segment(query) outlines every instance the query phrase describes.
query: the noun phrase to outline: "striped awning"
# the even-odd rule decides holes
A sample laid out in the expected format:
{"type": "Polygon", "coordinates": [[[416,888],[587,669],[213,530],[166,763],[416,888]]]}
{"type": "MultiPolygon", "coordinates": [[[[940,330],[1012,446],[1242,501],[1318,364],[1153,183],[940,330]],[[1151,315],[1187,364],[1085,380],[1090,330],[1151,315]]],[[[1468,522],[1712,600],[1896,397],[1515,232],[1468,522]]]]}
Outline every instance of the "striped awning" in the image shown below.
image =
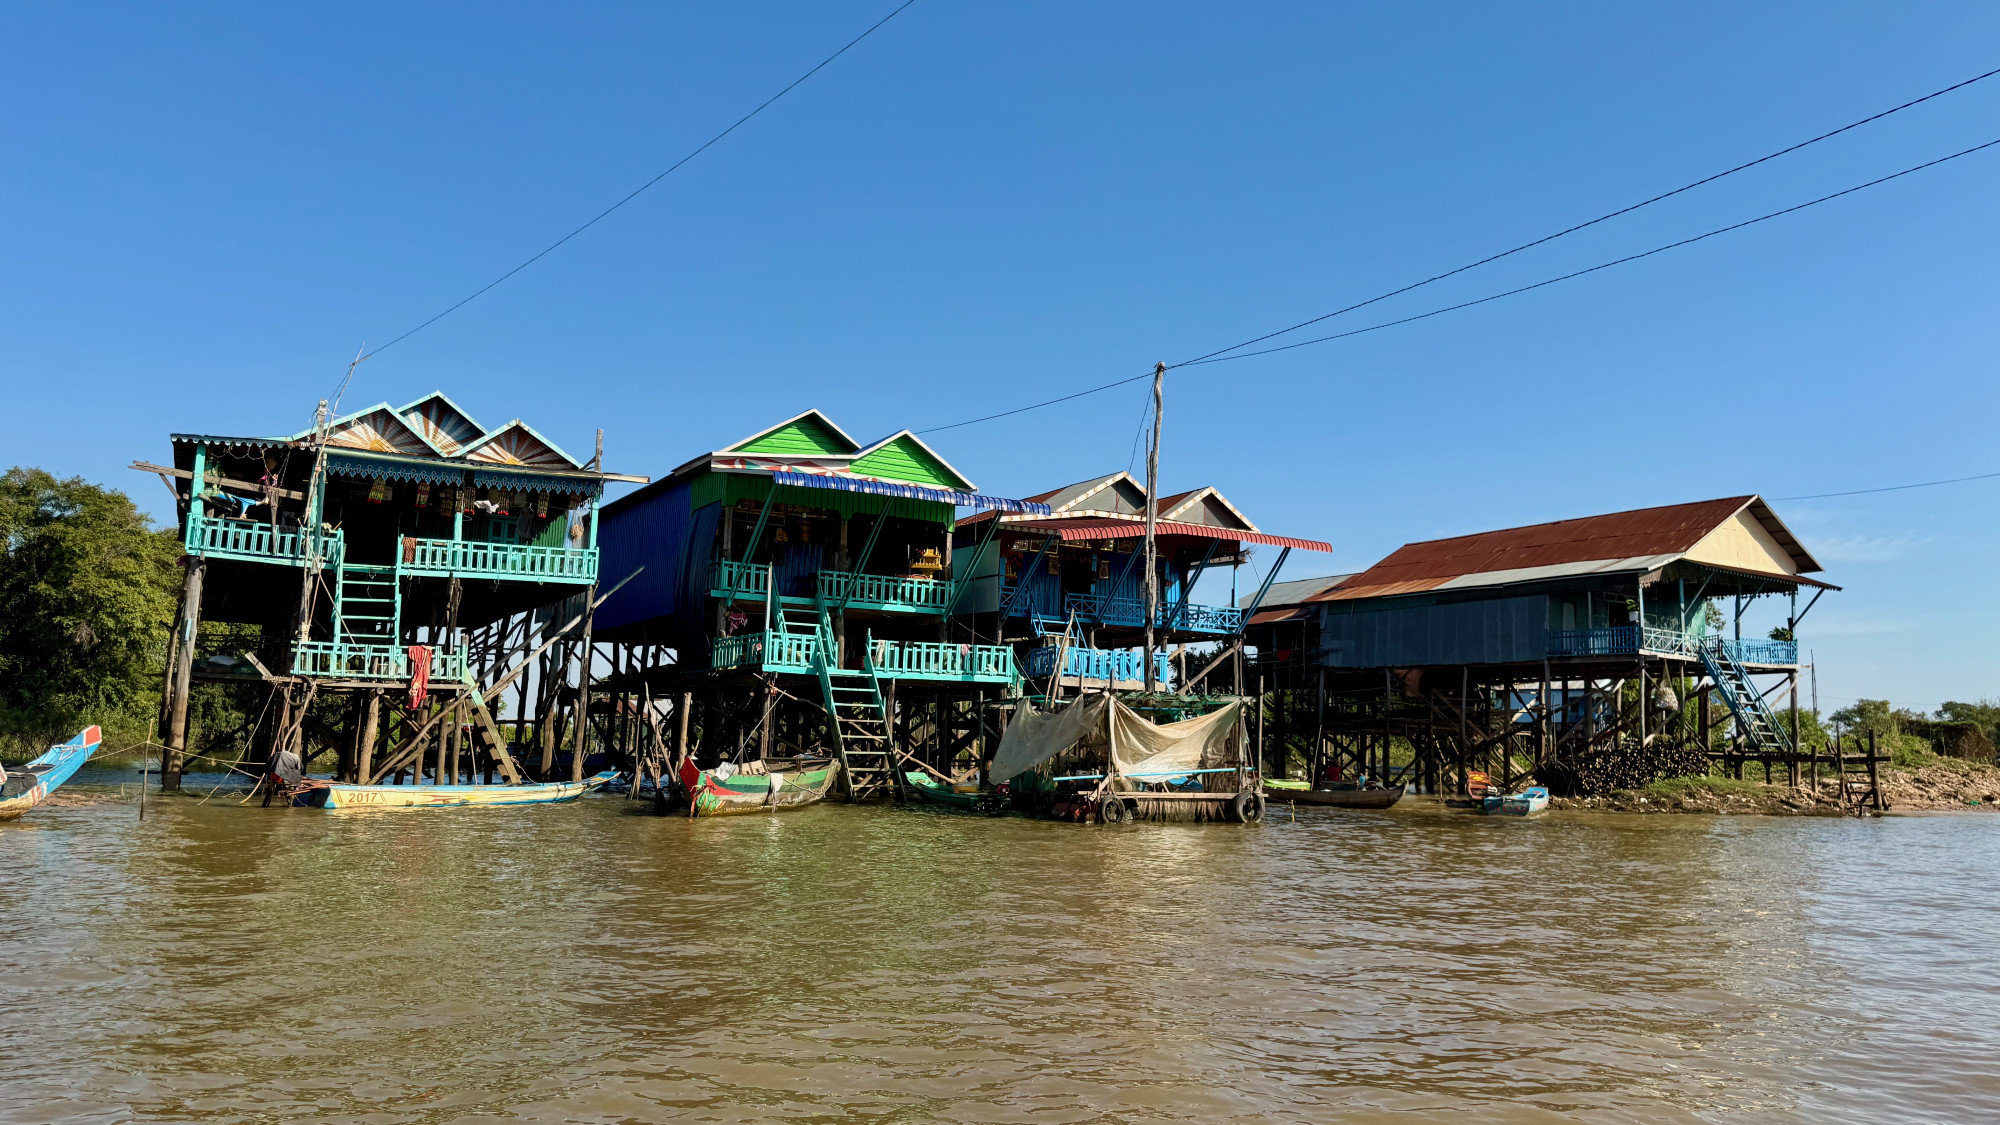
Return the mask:
{"type": "Polygon", "coordinates": [[[775,471],[770,475],[775,482],[796,487],[828,489],[935,502],[958,506],[1034,515],[1051,515],[1053,510],[1046,504],[954,490],[935,488],[896,482],[888,482],[849,477],[775,471]]]}

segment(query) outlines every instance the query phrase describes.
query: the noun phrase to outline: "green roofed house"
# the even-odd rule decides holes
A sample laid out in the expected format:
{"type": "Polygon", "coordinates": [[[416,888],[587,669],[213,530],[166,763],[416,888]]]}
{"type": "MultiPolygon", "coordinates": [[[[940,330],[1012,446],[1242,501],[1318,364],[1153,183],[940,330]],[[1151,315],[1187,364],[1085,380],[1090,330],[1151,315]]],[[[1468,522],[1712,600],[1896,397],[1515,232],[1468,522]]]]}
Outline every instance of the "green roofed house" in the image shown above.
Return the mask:
{"type": "Polygon", "coordinates": [[[372,760],[383,695],[392,689],[423,705],[438,700],[465,708],[506,652],[493,643],[503,627],[592,588],[599,574],[595,513],[606,479],[618,479],[583,463],[520,419],[487,428],[440,391],[403,405],[375,404],[288,435],[260,437],[173,433],[171,466],[134,464],[161,475],[176,493],[187,574],[166,701],[167,783],[175,784],[186,739],[190,686],[203,681],[269,685],[276,694],[259,736],[268,750],[301,749],[306,741],[291,709],[332,693],[358,693],[357,715],[337,770],[342,779],[378,780],[376,772],[432,769],[440,782],[471,772],[475,759],[515,774],[484,704],[472,708],[483,753],[468,742],[460,770],[457,735],[435,734],[436,763],[407,746],[401,764],[372,760]],[[198,628],[204,622],[233,625],[227,643],[207,641],[198,628]]]}
{"type": "Polygon", "coordinates": [[[596,612],[595,635],[640,656],[622,684],[684,693],[708,706],[700,731],[711,754],[741,750],[717,744],[725,728],[768,749],[828,748],[843,759],[852,796],[888,791],[900,783],[888,750],[891,716],[917,714],[917,699],[969,701],[1012,683],[1016,674],[1010,648],[953,641],[949,629],[967,582],[954,565],[951,534],[959,509],[1048,512],[1042,505],[984,495],[937,451],[906,429],[864,445],[820,411],[810,410],[682,464],[665,478],[606,506],[601,541],[607,583],[631,579],[596,612]]]}

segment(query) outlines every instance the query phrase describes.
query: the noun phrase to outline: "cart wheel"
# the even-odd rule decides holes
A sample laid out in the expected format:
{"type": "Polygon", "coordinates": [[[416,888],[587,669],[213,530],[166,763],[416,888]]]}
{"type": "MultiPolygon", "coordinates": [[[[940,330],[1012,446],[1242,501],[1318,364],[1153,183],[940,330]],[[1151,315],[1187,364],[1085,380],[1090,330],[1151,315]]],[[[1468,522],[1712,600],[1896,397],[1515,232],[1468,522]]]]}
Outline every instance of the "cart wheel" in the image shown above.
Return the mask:
{"type": "Polygon", "coordinates": [[[1131,817],[1121,798],[1108,796],[1101,799],[1098,807],[1101,822],[1105,824],[1115,824],[1124,822],[1131,817]]]}
{"type": "Polygon", "coordinates": [[[1263,819],[1266,806],[1266,801],[1262,794],[1254,790],[1246,790],[1238,793],[1231,804],[1231,814],[1234,819],[1242,823],[1256,823],[1263,819]]]}

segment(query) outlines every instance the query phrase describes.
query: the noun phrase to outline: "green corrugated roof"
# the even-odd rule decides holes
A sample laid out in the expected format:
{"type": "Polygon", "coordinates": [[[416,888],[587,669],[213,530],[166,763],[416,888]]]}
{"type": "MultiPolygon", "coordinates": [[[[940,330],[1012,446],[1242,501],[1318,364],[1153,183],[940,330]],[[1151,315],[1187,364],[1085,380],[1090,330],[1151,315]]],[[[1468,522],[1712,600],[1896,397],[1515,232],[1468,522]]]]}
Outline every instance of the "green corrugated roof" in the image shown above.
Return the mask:
{"type": "Polygon", "coordinates": [[[974,486],[928,450],[913,436],[905,434],[888,441],[851,462],[850,469],[857,474],[884,479],[958,490],[970,490],[974,486]]]}
{"type": "Polygon", "coordinates": [[[859,448],[818,412],[812,411],[730,447],[727,452],[797,455],[827,454],[842,455],[854,453],[859,448]]]}

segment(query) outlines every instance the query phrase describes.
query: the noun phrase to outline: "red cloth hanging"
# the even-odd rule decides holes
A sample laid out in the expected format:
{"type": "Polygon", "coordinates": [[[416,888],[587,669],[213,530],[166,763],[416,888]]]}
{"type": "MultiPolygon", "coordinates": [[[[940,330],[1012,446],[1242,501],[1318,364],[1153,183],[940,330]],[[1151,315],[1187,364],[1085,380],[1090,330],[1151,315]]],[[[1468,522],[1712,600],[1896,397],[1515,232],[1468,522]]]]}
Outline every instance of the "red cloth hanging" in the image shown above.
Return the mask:
{"type": "Polygon", "coordinates": [[[421,707],[427,698],[432,658],[432,651],[429,646],[414,645],[407,647],[410,671],[408,706],[412,711],[421,707]]]}

